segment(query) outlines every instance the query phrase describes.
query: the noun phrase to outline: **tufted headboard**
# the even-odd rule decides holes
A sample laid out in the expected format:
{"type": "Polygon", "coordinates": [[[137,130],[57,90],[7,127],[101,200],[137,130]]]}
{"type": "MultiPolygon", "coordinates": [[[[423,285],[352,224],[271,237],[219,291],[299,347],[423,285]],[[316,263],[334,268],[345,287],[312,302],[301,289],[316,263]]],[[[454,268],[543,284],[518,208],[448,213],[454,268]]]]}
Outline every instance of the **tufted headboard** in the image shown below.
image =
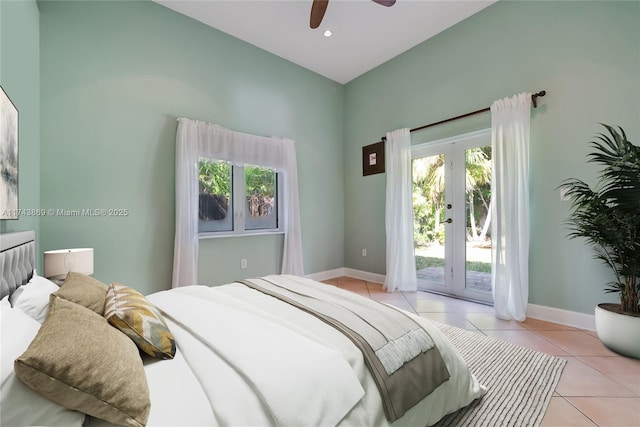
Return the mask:
{"type": "Polygon", "coordinates": [[[17,288],[25,284],[32,278],[35,267],[35,231],[22,231],[18,232],[8,233],[0,235],[0,267],[2,275],[0,279],[0,298],[10,294],[17,288]]]}

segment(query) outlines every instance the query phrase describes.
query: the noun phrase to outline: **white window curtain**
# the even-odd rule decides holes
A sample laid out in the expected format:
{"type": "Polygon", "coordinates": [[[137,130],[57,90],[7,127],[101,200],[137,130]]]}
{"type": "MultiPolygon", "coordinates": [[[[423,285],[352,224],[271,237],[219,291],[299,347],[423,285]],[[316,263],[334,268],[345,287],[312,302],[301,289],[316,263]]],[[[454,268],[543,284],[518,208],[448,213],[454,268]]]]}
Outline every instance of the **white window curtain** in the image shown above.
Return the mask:
{"type": "Polygon", "coordinates": [[[386,138],[386,203],[385,216],[386,238],[386,275],[384,287],[387,292],[404,291],[417,292],[417,283],[414,253],[413,228],[412,181],[410,130],[406,128],[387,133],[386,138]]]}
{"type": "Polygon", "coordinates": [[[179,118],[176,141],[176,222],[172,287],[198,284],[197,273],[198,249],[198,172],[197,167],[198,157],[204,157],[231,162],[236,165],[249,164],[264,167],[274,168],[277,172],[281,172],[284,178],[284,222],[283,227],[285,234],[281,274],[304,275],[299,204],[298,181],[295,141],[283,138],[270,138],[235,132],[214,124],[183,118],[179,118]]]}
{"type": "Polygon", "coordinates": [[[528,276],[530,219],[529,208],[529,154],[531,93],[522,93],[513,97],[495,101],[491,106],[492,122],[492,162],[493,172],[492,187],[493,205],[492,216],[493,265],[492,284],[495,314],[499,319],[525,321],[528,301],[528,276]]]}

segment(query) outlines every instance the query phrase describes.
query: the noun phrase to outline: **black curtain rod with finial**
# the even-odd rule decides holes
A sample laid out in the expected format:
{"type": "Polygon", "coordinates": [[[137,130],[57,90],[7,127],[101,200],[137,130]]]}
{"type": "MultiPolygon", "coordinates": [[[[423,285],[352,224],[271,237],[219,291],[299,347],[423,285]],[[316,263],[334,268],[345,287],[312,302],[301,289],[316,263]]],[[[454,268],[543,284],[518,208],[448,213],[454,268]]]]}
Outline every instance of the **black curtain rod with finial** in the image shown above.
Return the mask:
{"type": "MultiPolygon", "coordinates": [[[[490,107],[485,108],[447,119],[421,126],[416,128],[410,129],[410,132],[421,130],[434,126],[457,120],[477,114],[485,112],[490,111],[490,107]]],[[[544,97],[547,91],[543,90],[531,95],[533,108],[537,108],[537,97],[544,97]]],[[[387,140],[385,135],[381,139],[383,142],[387,140]]]]}

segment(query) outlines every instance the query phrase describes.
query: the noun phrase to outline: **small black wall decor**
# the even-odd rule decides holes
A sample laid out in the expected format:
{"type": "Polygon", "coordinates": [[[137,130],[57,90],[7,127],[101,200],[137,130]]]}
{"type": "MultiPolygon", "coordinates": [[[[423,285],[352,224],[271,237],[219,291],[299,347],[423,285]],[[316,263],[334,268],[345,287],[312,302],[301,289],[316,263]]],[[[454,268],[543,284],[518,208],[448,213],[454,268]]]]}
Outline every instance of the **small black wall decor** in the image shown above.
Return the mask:
{"type": "Polygon", "coordinates": [[[381,173],[385,173],[385,150],[384,141],[379,141],[381,142],[362,147],[362,164],[363,176],[381,173]]]}

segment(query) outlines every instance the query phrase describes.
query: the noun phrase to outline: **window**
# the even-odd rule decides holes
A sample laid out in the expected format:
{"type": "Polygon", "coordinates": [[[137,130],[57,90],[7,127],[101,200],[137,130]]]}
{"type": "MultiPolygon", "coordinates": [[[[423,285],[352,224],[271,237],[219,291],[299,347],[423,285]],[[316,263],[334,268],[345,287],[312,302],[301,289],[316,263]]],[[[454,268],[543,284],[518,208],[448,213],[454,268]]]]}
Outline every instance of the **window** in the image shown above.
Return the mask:
{"type": "Polygon", "coordinates": [[[287,138],[265,137],[232,131],[215,124],[179,117],[176,135],[176,193],[176,221],[172,286],[177,287],[198,283],[198,264],[199,238],[278,232],[283,234],[282,274],[304,275],[301,228],[299,206],[298,176],[295,141],[287,138]],[[275,215],[277,229],[246,229],[245,224],[245,169],[248,165],[259,165],[278,171],[274,175],[275,200],[270,210],[258,209],[259,215],[275,215]],[[203,213],[206,221],[219,221],[228,217],[232,222],[231,231],[200,231],[199,209],[200,159],[211,163],[211,172],[204,175],[201,189],[203,194],[223,193],[216,197],[203,197],[212,201],[219,200],[221,209],[205,208],[214,211],[203,213]],[[228,193],[220,189],[204,190],[215,177],[223,177],[230,183],[228,193]],[[219,172],[225,168],[223,159],[229,162],[228,175],[219,172]]]}
{"type": "Polygon", "coordinates": [[[278,201],[279,186],[278,173],[272,168],[266,168],[252,165],[234,166],[227,162],[200,157],[198,161],[199,206],[198,213],[198,232],[211,237],[247,234],[263,232],[281,232],[279,217],[278,201]]]}

